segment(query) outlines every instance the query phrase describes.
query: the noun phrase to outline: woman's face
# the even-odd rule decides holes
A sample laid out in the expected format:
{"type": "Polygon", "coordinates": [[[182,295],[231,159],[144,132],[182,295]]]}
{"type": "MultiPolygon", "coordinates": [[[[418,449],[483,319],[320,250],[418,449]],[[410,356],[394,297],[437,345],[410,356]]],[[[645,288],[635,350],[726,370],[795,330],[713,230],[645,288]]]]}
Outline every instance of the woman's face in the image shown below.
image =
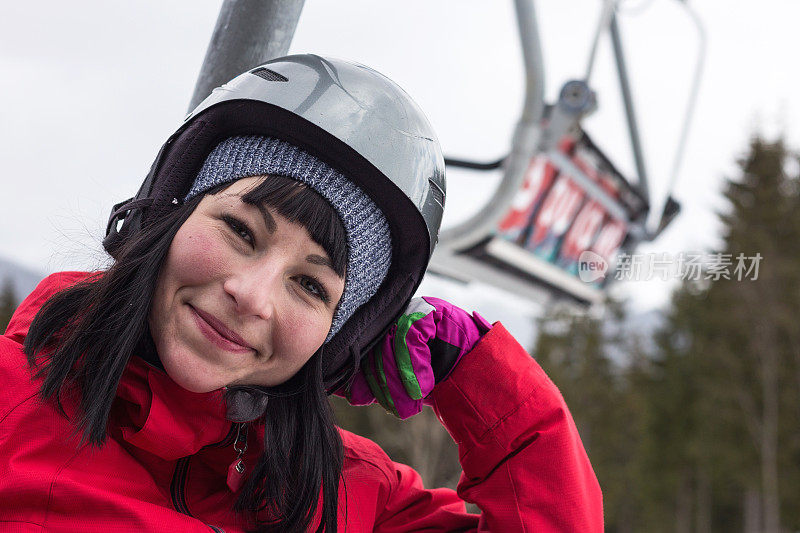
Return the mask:
{"type": "Polygon", "coordinates": [[[244,203],[240,197],[260,182],[261,176],[240,179],[218,194],[205,196],[174,237],[159,276],[149,316],[150,329],[161,360],[167,372],[176,383],[193,392],[207,392],[231,385],[275,386],[292,377],[310,358],[325,340],[344,287],[344,279],[336,274],[324,249],[311,238],[303,226],[291,222],[268,208],[244,203]]]}

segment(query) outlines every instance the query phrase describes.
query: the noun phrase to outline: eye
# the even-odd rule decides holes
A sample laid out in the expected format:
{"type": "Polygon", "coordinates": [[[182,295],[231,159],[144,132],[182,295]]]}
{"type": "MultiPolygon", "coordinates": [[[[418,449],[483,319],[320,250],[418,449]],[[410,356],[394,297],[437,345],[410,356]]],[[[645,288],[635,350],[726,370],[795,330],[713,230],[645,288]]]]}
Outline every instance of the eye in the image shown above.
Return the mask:
{"type": "Polygon", "coordinates": [[[226,222],[233,232],[237,234],[241,239],[250,245],[253,246],[255,242],[253,235],[247,224],[232,216],[224,213],[221,218],[226,222]]]}
{"type": "Polygon", "coordinates": [[[330,301],[329,295],[322,284],[313,277],[305,276],[300,276],[297,281],[303,289],[310,294],[326,303],[330,301]]]}

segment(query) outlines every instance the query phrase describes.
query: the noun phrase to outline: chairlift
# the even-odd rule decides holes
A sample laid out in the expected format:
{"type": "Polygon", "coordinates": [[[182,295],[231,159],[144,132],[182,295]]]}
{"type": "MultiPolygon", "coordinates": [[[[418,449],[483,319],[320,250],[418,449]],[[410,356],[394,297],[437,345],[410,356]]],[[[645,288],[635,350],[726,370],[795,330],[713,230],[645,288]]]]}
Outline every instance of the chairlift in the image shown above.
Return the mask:
{"type": "MultiPolygon", "coordinates": [[[[522,112],[513,135],[509,154],[496,162],[480,162],[446,158],[446,165],[478,171],[501,169],[504,175],[489,201],[469,219],[441,232],[439,244],[431,260],[429,272],[465,282],[481,281],[542,303],[561,299],[587,306],[600,301],[612,278],[582,281],[578,273],[583,252],[591,252],[611,266],[620,251],[632,252],[640,242],[654,240],[681,211],[678,202],[668,194],[655,230],[649,230],[647,219],[653,207],[617,17],[617,0],[603,0],[583,79],[566,81],[555,103],[547,105],[544,96],[545,72],[533,0],[514,0],[524,64],[526,90],[522,112]],[[597,108],[597,98],[590,84],[599,40],[606,32],[610,35],[636,170],[636,180],[623,175],[581,127],[582,120],[597,108]]],[[[225,0],[189,108],[193,108],[211,89],[252,66],[287,53],[304,0],[225,0]]],[[[675,185],[698,92],[705,54],[705,33],[698,17],[684,1],[678,0],[694,23],[701,41],[692,87],[674,157],[669,190],[675,185]]]]}
{"type": "MultiPolygon", "coordinates": [[[[479,170],[502,168],[503,177],[492,198],[469,219],[444,231],[429,270],[464,282],[476,280],[503,288],[542,303],[564,299],[584,305],[600,302],[613,277],[585,280],[578,276],[583,252],[592,252],[610,268],[620,251],[631,252],[641,242],[654,240],[680,212],[680,204],[668,193],[656,230],[649,230],[647,219],[653,207],[616,12],[617,0],[604,0],[583,79],[566,81],[555,104],[546,105],[543,98],[544,69],[537,25],[532,0],[515,0],[527,82],[524,109],[513,138],[511,152],[499,161],[488,164],[446,158],[448,166],[479,170]],[[624,176],[581,127],[581,121],[598,107],[590,82],[600,37],[606,33],[610,35],[620,84],[637,177],[633,180],[624,176]]],[[[692,86],[674,159],[669,191],[674,189],[699,88],[705,53],[704,30],[697,16],[685,3],[681,2],[697,29],[700,39],[700,48],[692,86]]]]}

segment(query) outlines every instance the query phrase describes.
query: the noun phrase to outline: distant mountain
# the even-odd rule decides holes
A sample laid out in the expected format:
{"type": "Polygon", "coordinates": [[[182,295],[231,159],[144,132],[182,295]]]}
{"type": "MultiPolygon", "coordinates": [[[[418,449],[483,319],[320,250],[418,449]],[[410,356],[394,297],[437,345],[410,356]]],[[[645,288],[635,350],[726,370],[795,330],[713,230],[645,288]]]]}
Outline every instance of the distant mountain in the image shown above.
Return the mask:
{"type": "Polygon", "coordinates": [[[41,272],[37,272],[7,259],[0,258],[0,288],[9,280],[13,285],[17,303],[21,302],[36,286],[46,275],[41,272]]]}

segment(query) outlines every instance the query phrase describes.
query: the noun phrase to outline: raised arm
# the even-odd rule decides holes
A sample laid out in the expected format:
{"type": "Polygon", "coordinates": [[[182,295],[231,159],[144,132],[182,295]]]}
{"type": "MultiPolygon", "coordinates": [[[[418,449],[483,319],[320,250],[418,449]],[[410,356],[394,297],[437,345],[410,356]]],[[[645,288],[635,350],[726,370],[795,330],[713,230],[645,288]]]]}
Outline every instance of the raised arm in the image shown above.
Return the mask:
{"type": "Polygon", "coordinates": [[[349,396],[355,403],[367,403],[374,399],[403,419],[419,411],[424,403],[432,405],[443,424],[459,446],[459,458],[463,471],[456,494],[446,489],[425,490],[417,473],[405,465],[394,464],[391,494],[376,530],[397,531],[416,529],[506,531],[603,531],[602,494],[571,416],[559,391],[535,362],[500,323],[490,327],[479,315],[471,315],[441,300],[430,298],[415,303],[376,351],[367,358],[349,396]],[[460,499],[476,504],[483,513],[478,517],[466,513],[460,499]]]}
{"type": "Polygon", "coordinates": [[[482,512],[478,530],[495,531],[560,531],[601,532],[603,528],[602,495],[572,418],[560,393],[538,365],[500,324],[496,324],[458,365],[448,379],[437,385],[432,394],[434,410],[459,447],[459,458],[463,471],[457,490],[460,497],[477,505],[482,512]]]}

